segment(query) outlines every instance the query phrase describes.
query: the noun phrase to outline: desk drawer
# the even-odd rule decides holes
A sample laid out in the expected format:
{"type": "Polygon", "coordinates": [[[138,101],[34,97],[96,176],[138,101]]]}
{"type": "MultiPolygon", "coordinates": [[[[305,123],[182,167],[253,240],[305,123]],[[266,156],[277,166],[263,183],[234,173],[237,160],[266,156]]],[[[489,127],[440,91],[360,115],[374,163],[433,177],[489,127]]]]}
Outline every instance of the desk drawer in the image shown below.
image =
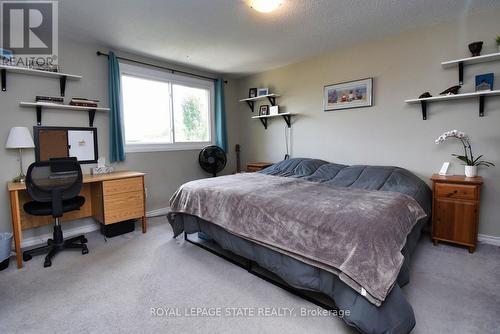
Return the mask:
{"type": "Polygon", "coordinates": [[[477,187],[472,185],[445,184],[436,183],[435,187],[436,197],[449,198],[463,199],[468,200],[477,200],[477,187]]]}
{"type": "Polygon", "coordinates": [[[103,194],[105,197],[108,195],[123,193],[138,191],[143,191],[143,181],[142,177],[134,177],[132,178],[128,178],[115,180],[105,181],[103,183],[103,194]]]}
{"type": "Polygon", "coordinates": [[[104,221],[106,225],[130,219],[144,217],[144,195],[142,190],[138,191],[109,195],[104,197],[104,221]]]}

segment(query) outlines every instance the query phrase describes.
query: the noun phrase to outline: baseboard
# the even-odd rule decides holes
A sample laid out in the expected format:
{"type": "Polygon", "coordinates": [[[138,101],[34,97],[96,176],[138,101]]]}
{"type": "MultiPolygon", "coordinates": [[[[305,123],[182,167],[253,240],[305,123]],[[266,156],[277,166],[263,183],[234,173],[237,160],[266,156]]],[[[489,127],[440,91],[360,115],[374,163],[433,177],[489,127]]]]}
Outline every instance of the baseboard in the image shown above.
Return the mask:
{"type": "Polygon", "coordinates": [[[170,207],[164,207],[159,209],[148,211],[146,214],[147,217],[153,217],[166,215],[170,210],[170,207]]]}
{"type": "MultiPolygon", "coordinates": [[[[86,222],[86,224],[75,227],[68,229],[64,229],[64,234],[65,238],[67,238],[78,235],[93,232],[100,229],[100,224],[93,221],[86,222]]],[[[52,233],[44,233],[44,234],[31,237],[23,239],[21,246],[22,248],[26,247],[30,247],[41,244],[45,243],[47,239],[52,238],[52,233]]],[[[170,207],[162,208],[146,212],[146,217],[153,217],[165,215],[169,212],[170,207]]]]}
{"type": "Polygon", "coordinates": [[[489,244],[497,246],[500,246],[500,237],[493,236],[481,234],[479,234],[478,237],[478,241],[482,243],[489,244]]]}
{"type": "MultiPolygon", "coordinates": [[[[87,224],[80,226],[68,229],[64,229],[64,238],[68,238],[82,234],[89,233],[94,231],[99,230],[100,227],[98,223],[92,222],[87,223],[87,224]]],[[[21,246],[22,248],[29,247],[46,243],[48,239],[53,237],[51,233],[47,233],[40,235],[23,239],[21,246]]]]}

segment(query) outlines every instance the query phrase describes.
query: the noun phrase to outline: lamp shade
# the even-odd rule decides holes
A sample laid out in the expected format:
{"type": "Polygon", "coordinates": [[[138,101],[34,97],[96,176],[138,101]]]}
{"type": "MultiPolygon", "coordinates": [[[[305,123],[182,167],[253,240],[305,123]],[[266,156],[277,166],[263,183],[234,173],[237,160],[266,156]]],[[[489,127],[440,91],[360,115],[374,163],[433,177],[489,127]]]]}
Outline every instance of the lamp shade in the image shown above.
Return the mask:
{"type": "Polygon", "coordinates": [[[25,148],[34,148],[35,146],[30,132],[28,128],[24,127],[13,127],[10,131],[5,147],[14,149],[25,148]]]}

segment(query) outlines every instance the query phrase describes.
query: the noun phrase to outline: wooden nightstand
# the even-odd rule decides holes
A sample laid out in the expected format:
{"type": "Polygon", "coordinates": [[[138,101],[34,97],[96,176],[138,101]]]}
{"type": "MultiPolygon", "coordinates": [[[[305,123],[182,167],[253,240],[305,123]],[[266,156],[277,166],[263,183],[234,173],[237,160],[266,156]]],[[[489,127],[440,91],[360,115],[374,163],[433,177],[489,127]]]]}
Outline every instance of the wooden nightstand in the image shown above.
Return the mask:
{"type": "Polygon", "coordinates": [[[248,163],[247,166],[247,172],[256,172],[266,168],[272,165],[273,165],[273,163],[265,162],[256,162],[252,163],[248,163]]]}
{"type": "Polygon", "coordinates": [[[464,176],[443,176],[434,174],[431,178],[433,182],[432,238],[434,245],[441,241],[467,246],[470,253],[474,252],[477,244],[477,238],[479,218],[480,196],[480,190],[484,180],[480,177],[468,178],[464,176]]]}

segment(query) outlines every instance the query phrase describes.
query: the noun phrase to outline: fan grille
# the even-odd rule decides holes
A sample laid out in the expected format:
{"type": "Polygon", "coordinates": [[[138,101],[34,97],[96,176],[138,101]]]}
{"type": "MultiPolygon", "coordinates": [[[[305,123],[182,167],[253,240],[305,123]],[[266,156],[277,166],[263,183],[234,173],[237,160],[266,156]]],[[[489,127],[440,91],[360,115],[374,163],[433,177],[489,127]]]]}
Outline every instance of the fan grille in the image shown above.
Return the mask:
{"type": "Polygon", "coordinates": [[[211,173],[215,176],[225,168],[227,161],[226,154],[223,149],[215,145],[211,145],[206,147],[202,149],[199,155],[199,163],[202,169],[207,172],[211,173]]]}

